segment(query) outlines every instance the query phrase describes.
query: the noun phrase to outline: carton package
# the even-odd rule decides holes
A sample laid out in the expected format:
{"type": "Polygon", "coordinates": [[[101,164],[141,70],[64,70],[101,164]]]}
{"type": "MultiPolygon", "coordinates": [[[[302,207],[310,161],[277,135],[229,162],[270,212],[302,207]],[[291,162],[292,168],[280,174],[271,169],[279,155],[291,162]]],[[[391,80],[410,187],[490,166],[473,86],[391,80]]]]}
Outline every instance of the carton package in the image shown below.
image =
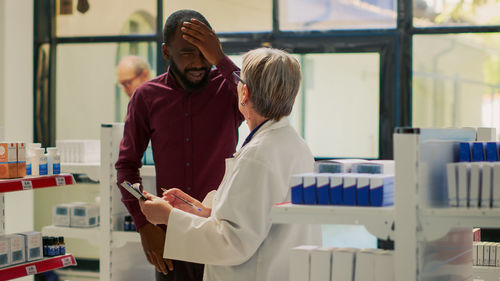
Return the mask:
{"type": "Polygon", "coordinates": [[[342,205],[343,203],[343,174],[332,174],[330,177],[330,203],[333,205],[342,205]]]}
{"type": "Polygon", "coordinates": [[[484,162],[482,166],[481,192],[481,208],[491,208],[492,206],[492,202],[493,174],[493,164],[488,162],[484,162]]]}
{"type": "Polygon", "coordinates": [[[10,178],[17,178],[17,152],[16,143],[12,142],[0,142],[0,177],[5,179],[10,178]]]}
{"type": "Polygon", "coordinates": [[[358,174],[343,174],[343,205],[353,206],[356,205],[356,196],[357,182],[357,178],[358,174]]]}
{"type": "Polygon", "coordinates": [[[394,262],[393,251],[378,251],[378,252],[375,258],[375,276],[374,281],[394,281],[395,279],[394,262]]]}
{"type": "Polygon", "coordinates": [[[468,207],[468,204],[470,196],[470,168],[471,164],[467,162],[460,162],[462,163],[458,163],[458,203],[459,207],[463,208],[468,207]]]}
{"type": "Polygon", "coordinates": [[[85,228],[98,226],[99,222],[99,207],[97,204],[83,203],[73,203],[73,206],[71,208],[71,212],[70,227],[83,227],[85,228]]]}
{"type": "Polygon", "coordinates": [[[303,199],[303,179],[302,175],[292,175],[290,182],[291,196],[291,200],[292,204],[303,204],[304,200],[303,199]]]}
{"type": "Polygon", "coordinates": [[[60,204],[53,207],[53,225],[58,226],[69,227],[71,223],[71,210],[72,204],[60,204]]]}
{"type": "Polygon", "coordinates": [[[10,266],[11,264],[11,256],[10,252],[9,239],[4,235],[0,235],[0,268],[10,266]]]}
{"type": "Polygon", "coordinates": [[[447,178],[448,198],[449,206],[452,207],[457,207],[459,206],[458,199],[458,165],[457,163],[448,163],[446,167],[447,169],[447,178]]]}
{"type": "Polygon", "coordinates": [[[317,199],[317,203],[320,205],[326,205],[330,204],[330,175],[334,175],[333,174],[323,173],[321,174],[317,174],[316,177],[316,183],[317,199]]]}
{"type": "Polygon", "coordinates": [[[334,250],[332,258],[332,280],[337,281],[354,281],[354,273],[356,261],[356,255],[358,251],[357,249],[349,248],[343,248],[334,250]]]}
{"type": "Polygon", "coordinates": [[[6,235],[6,236],[9,241],[11,260],[11,264],[16,264],[20,263],[25,262],[25,241],[24,236],[17,234],[8,234],[10,235],[6,235]]]}
{"type": "Polygon", "coordinates": [[[378,207],[394,205],[394,176],[390,175],[370,175],[370,205],[378,207]]]}
{"type": "Polygon", "coordinates": [[[311,259],[311,254],[314,249],[318,248],[318,246],[308,245],[300,246],[291,249],[290,254],[289,281],[310,281],[311,259]]]}
{"type": "Polygon", "coordinates": [[[311,173],[309,174],[305,174],[303,177],[303,186],[304,204],[313,204],[311,205],[317,204],[316,182],[316,175],[311,173]]]}
{"type": "Polygon", "coordinates": [[[481,182],[482,178],[482,163],[484,162],[473,162],[472,164],[471,162],[470,179],[470,188],[469,207],[473,208],[477,208],[480,206],[481,200],[481,191],[480,189],[482,186],[481,182]]]}
{"type": "Polygon", "coordinates": [[[23,142],[18,142],[16,143],[17,155],[17,177],[22,177],[26,176],[26,144],[23,142]]]}
{"type": "Polygon", "coordinates": [[[364,174],[358,174],[357,178],[356,191],[356,205],[361,206],[369,206],[370,204],[370,175],[364,174]]]}
{"type": "Polygon", "coordinates": [[[376,251],[369,249],[367,250],[362,250],[358,252],[356,258],[355,273],[355,277],[354,281],[374,281],[375,273],[375,261],[376,251]]]}
{"type": "Polygon", "coordinates": [[[25,245],[25,253],[26,261],[30,261],[37,260],[43,258],[43,254],[42,235],[40,232],[36,232],[32,231],[34,232],[28,232],[18,233],[24,237],[25,245]]]}
{"type": "Polygon", "coordinates": [[[373,174],[383,174],[394,175],[395,171],[395,169],[394,160],[371,160],[373,161],[368,161],[360,163],[353,164],[352,169],[352,173],[361,173],[366,174],[364,173],[373,174]]]}
{"type": "Polygon", "coordinates": [[[311,255],[311,276],[310,281],[330,281],[331,279],[332,254],[335,248],[327,247],[320,247],[312,250],[311,255]]]}

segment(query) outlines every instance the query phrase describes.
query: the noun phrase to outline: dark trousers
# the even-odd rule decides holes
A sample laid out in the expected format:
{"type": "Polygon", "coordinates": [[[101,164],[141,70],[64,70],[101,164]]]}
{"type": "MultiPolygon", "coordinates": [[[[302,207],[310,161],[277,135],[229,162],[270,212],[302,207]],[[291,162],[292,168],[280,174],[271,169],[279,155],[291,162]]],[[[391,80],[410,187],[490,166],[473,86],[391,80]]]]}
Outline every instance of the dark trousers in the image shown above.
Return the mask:
{"type": "Polygon", "coordinates": [[[156,272],[156,281],[202,281],[203,279],[204,265],[202,264],[193,263],[182,261],[173,260],[174,271],[171,271],[166,275],[157,271],[156,272]]]}

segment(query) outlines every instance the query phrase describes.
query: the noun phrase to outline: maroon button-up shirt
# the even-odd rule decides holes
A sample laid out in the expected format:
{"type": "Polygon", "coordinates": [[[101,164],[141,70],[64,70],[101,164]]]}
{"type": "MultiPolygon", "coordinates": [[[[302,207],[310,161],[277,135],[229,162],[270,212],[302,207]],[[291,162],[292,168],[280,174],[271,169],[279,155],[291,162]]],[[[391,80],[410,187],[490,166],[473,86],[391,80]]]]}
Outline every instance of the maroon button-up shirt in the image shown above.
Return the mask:
{"type": "Polygon", "coordinates": [[[218,188],[225,171],[225,159],[234,153],[238,140],[238,129],[244,118],[238,110],[236,85],[233,81],[232,72],[239,69],[226,56],[210,73],[209,83],[202,89],[187,93],[176,81],[170,70],[163,74],[141,85],[135,92],[130,100],[118,160],[115,165],[117,172],[117,182],[122,194],[122,200],[138,228],[147,222],[141,211],[137,200],[118,184],[126,180],[133,183],[141,182],[139,171],[143,154],[151,139],[156,175],[156,184],[157,194],[162,194],[161,188],[177,187],[201,201],[209,191],[218,188]]]}

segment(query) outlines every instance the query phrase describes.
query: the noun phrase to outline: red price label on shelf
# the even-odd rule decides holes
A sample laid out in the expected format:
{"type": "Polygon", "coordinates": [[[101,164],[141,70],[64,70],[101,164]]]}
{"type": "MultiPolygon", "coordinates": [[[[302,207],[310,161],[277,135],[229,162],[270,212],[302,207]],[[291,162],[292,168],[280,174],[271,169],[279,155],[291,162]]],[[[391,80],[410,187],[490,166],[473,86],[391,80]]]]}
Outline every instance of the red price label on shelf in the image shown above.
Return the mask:
{"type": "Polygon", "coordinates": [[[64,177],[56,177],[56,184],[57,186],[61,186],[66,185],[66,182],[64,177]]]}
{"type": "Polygon", "coordinates": [[[69,266],[73,264],[72,259],[71,257],[66,257],[62,259],[62,263],[64,267],[65,267],[69,266]]]}
{"type": "Polygon", "coordinates": [[[21,181],[23,190],[31,190],[33,189],[33,185],[31,181],[29,180],[23,180],[21,181]]]}
{"type": "Polygon", "coordinates": [[[37,273],[37,270],[35,265],[29,265],[31,266],[26,266],[26,269],[27,275],[33,275],[37,273]]]}

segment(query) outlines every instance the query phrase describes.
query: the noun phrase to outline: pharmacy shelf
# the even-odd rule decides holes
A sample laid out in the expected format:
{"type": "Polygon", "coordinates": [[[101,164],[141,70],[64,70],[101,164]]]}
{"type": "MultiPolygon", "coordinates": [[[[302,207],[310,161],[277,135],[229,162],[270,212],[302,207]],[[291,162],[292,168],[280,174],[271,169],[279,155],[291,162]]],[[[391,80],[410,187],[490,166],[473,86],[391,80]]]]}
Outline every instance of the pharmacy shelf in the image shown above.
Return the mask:
{"type": "Polygon", "coordinates": [[[139,233],[135,231],[113,231],[112,234],[112,246],[115,248],[119,248],[124,246],[125,244],[130,243],[140,243],[141,241],[139,233]]]}
{"type": "Polygon", "coordinates": [[[95,181],[98,181],[100,176],[100,163],[61,163],[61,170],[63,173],[80,174],[85,174],[91,179],[95,181]]]}
{"type": "Polygon", "coordinates": [[[459,208],[423,208],[420,212],[422,227],[425,231],[425,237],[429,239],[436,239],[447,233],[452,227],[472,227],[495,228],[500,228],[500,209],[459,208]]]}
{"type": "Polygon", "coordinates": [[[364,225],[368,231],[379,238],[384,239],[393,238],[394,230],[394,207],[369,207],[333,206],[311,205],[300,205],[292,204],[287,202],[274,205],[271,210],[271,222],[279,224],[337,224],[360,225],[364,225]]]}
{"type": "Polygon", "coordinates": [[[142,177],[147,176],[154,177],[156,175],[155,172],[155,166],[153,165],[143,165],[140,170],[140,174],[142,177]]]}
{"type": "Polygon", "coordinates": [[[100,227],[86,228],[64,227],[56,226],[50,225],[52,226],[46,226],[42,228],[42,234],[45,236],[62,236],[66,238],[86,239],[92,244],[98,247],[100,244],[100,227]]]}
{"type": "Polygon", "coordinates": [[[28,177],[13,179],[0,180],[0,193],[12,192],[15,191],[30,190],[34,189],[52,187],[70,185],[74,184],[75,180],[71,174],[58,174],[60,175],[42,176],[38,176],[28,177]]]}
{"type": "Polygon", "coordinates": [[[71,254],[64,255],[53,257],[26,263],[20,264],[5,268],[0,269],[0,281],[13,279],[36,274],[65,267],[77,265],[75,259],[71,254]]]}
{"type": "Polygon", "coordinates": [[[473,266],[472,273],[473,273],[472,280],[479,281],[496,281],[500,280],[500,267],[495,267],[477,266],[473,266]]]}

